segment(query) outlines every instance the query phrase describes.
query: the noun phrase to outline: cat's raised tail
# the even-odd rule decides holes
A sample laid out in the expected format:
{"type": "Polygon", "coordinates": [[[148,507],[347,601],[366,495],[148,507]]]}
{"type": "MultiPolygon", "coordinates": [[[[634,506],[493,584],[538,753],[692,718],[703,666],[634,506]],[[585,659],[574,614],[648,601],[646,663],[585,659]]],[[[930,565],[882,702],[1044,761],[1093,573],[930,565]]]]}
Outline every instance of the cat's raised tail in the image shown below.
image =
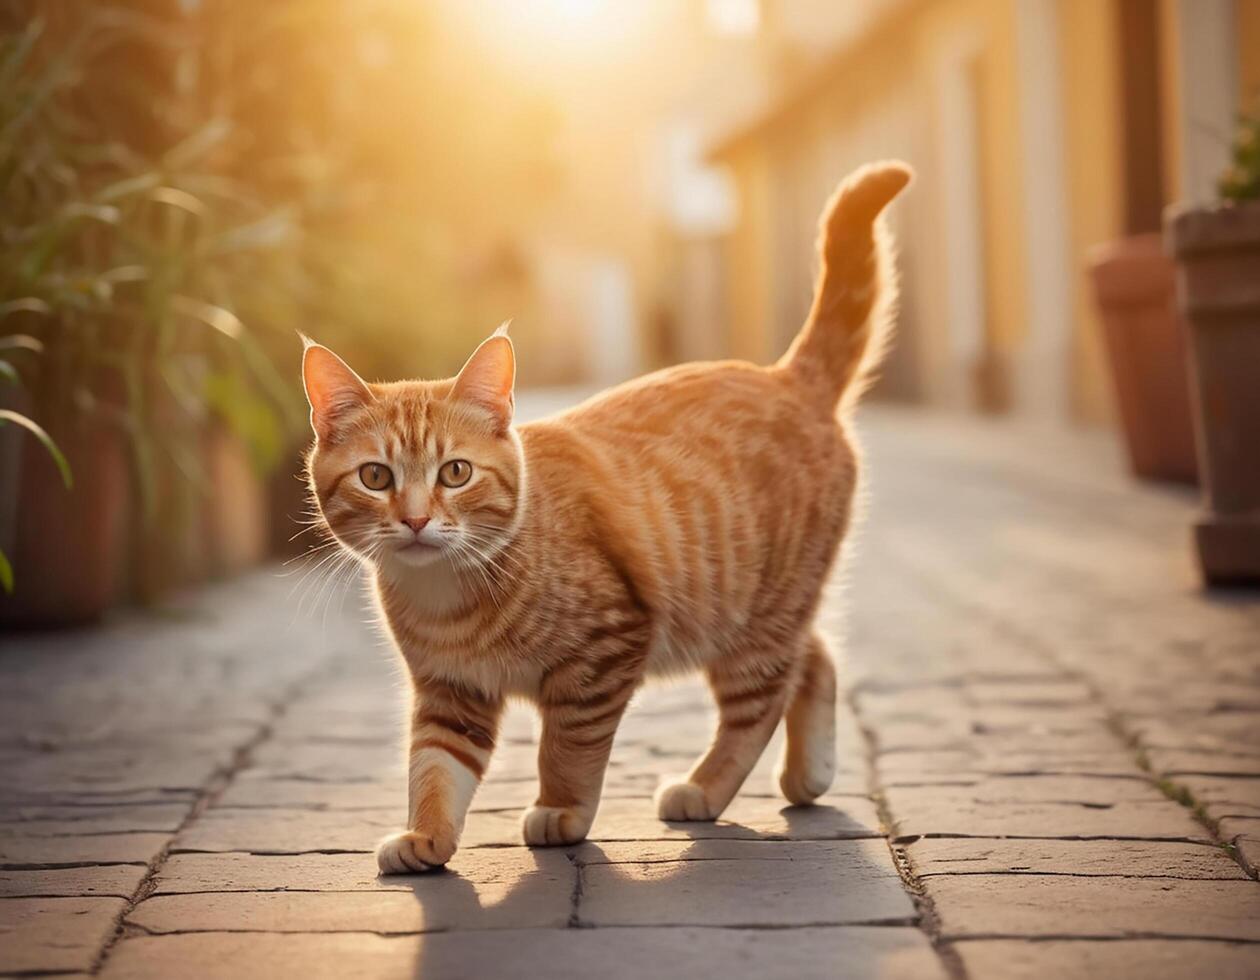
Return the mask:
{"type": "Polygon", "coordinates": [[[822,215],[819,240],[820,268],[813,303],[804,326],[779,364],[799,375],[801,382],[830,400],[830,404],[855,401],[868,384],[873,369],[879,364],[891,326],[891,315],[897,296],[891,241],[879,219],[882,211],[912,179],[912,169],[902,162],[886,161],[866,165],[847,177],[832,196],[822,215]]]}

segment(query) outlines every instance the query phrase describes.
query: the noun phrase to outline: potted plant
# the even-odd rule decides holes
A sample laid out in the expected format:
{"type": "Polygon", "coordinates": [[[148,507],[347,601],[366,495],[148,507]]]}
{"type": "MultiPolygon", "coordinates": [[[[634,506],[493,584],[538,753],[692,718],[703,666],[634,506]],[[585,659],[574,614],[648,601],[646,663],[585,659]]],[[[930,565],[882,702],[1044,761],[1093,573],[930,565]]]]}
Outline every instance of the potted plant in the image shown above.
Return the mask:
{"type": "Polygon", "coordinates": [[[1233,165],[1219,182],[1220,201],[1207,207],[1177,206],[1170,208],[1164,219],[1169,248],[1177,262],[1177,293],[1190,340],[1194,413],[1205,485],[1205,510],[1195,529],[1202,572],[1209,584],[1260,582],[1260,111],[1242,120],[1232,152],[1233,165]]]}
{"type": "MultiPolygon", "coordinates": [[[[11,626],[85,623],[98,617],[118,596],[124,544],[128,477],[125,449],[119,434],[86,412],[49,421],[57,435],[56,440],[21,409],[0,408],[0,467],[6,476],[0,483],[0,623],[11,626]]],[[[4,404],[31,405],[30,394],[13,386],[5,393],[4,404]]],[[[25,335],[0,336],[0,348],[35,342],[35,338],[25,335]]],[[[13,362],[0,358],[0,367],[13,362]]],[[[16,382],[16,370],[8,379],[16,382]]]]}
{"type": "Polygon", "coordinates": [[[188,70],[196,57],[214,61],[203,49],[205,9],[195,6],[102,2],[86,8],[75,0],[15,0],[0,9],[0,132],[0,331],[26,335],[44,352],[8,366],[21,387],[0,385],[1,409],[38,419],[69,460],[76,486],[69,492],[39,446],[16,440],[17,424],[0,426],[0,544],[13,552],[15,594],[0,599],[0,623],[74,623],[97,616],[126,588],[146,599],[216,571],[234,571],[260,556],[266,543],[261,477],[242,462],[274,464],[276,434],[297,395],[283,388],[253,323],[291,335],[294,322],[261,311],[247,324],[232,311],[248,304],[278,257],[285,262],[294,249],[286,209],[248,180],[249,141],[234,128],[230,102],[197,86],[203,73],[188,70]]]}
{"type": "Polygon", "coordinates": [[[1159,233],[1135,235],[1094,248],[1087,259],[1101,318],[1118,410],[1132,471],[1140,477],[1193,483],[1198,479],[1184,337],[1176,308],[1174,264],[1164,253],[1159,233]]]}

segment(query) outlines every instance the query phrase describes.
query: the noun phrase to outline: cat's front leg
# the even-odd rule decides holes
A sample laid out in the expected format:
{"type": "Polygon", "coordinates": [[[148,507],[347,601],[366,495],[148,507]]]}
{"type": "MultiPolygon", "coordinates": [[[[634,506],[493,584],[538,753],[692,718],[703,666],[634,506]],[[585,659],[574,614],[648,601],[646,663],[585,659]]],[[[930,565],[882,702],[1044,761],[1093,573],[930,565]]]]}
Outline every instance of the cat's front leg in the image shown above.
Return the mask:
{"type": "Polygon", "coordinates": [[[591,669],[557,673],[544,681],[539,706],[542,717],[542,730],[539,752],[539,795],[535,804],[525,812],[522,823],[523,839],[528,846],[568,845],[585,839],[598,809],[604,776],[618,724],[639,681],[637,657],[628,654],[611,656],[600,669],[598,662],[591,669]]]}
{"type": "Polygon", "coordinates": [[[407,830],[382,841],[377,850],[378,867],[383,874],[421,872],[446,864],[456,850],[469,805],[491,758],[502,710],[502,702],[441,684],[429,683],[417,687],[412,717],[409,762],[407,830]]]}

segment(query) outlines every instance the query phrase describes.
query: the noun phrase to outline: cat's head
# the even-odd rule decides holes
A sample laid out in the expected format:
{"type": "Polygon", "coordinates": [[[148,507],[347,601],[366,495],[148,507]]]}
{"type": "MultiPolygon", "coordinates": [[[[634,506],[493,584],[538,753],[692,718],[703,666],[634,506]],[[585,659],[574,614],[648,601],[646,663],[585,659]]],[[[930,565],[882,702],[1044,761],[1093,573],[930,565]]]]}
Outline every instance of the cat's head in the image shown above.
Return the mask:
{"type": "Polygon", "coordinates": [[[480,345],[454,379],[367,384],[330,349],[310,343],[304,354],[303,375],[316,441],[308,462],[310,485],[327,526],[343,545],[388,573],[447,562],[457,567],[476,565],[491,558],[511,535],[520,517],[524,486],[524,469],[520,441],[512,428],[515,361],[512,345],[503,328],[480,345]]]}

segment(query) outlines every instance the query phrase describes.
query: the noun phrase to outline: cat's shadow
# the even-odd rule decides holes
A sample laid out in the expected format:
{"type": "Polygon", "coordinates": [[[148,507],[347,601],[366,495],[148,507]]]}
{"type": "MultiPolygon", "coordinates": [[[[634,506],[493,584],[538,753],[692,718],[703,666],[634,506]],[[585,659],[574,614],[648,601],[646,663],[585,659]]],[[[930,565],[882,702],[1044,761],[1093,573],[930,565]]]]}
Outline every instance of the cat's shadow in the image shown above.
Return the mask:
{"type": "MultiPolygon", "coordinates": [[[[733,924],[706,919],[706,910],[732,907],[732,889],[739,885],[740,923],[756,926],[759,921],[757,879],[761,856],[752,849],[770,843],[818,843],[820,838],[809,834],[823,811],[847,822],[845,811],[827,804],[808,807],[784,806],[779,812],[787,829],[770,834],[726,819],[719,824],[674,822],[661,823],[673,833],[649,840],[606,840],[559,848],[477,847],[456,856],[455,868],[407,879],[419,907],[425,935],[417,941],[413,977],[429,980],[499,976],[541,976],[524,967],[543,964],[558,945],[552,930],[623,925],[686,925],[686,918],[671,921],[666,910],[684,907],[697,913],[695,925],[733,924]],[[726,868],[717,875],[698,870],[701,862],[721,862],[726,868]]],[[[552,960],[547,976],[569,976],[571,971],[564,963],[552,960]]],[[[572,975],[589,975],[590,957],[583,956],[584,968],[572,963],[572,975]]]]}

